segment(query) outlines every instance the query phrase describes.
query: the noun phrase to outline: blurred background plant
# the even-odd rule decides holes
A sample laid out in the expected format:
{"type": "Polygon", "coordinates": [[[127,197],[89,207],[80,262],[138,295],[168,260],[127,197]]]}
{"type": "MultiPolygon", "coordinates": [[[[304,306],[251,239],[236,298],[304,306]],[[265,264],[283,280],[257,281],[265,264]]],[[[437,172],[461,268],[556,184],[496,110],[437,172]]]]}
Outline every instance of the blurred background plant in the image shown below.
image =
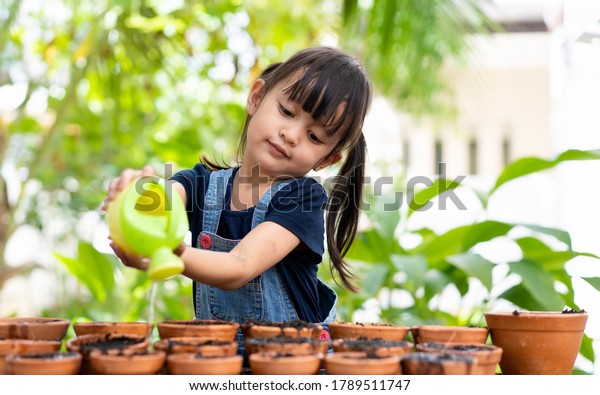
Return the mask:
{"type": "MultiPolygon", "coordinates": [[[[105,219],[97,208],[104,197],[106,182],[126,167],[138,168],[149,162],[163,175],[194,165],[201,153],[227,161],[233,157],[244,114],[246,88],[265,66],[307,46],[321,44],[337,46],[362,58],[375,84],[376,95],[388,98],[397,111],[450,121],[455,113],[453,92],[443,68],[450,63],[462,67],[468,65],[469,35],[499,29],[482,10],[483,1],[469,0],[345,0],[249,1],[67,0],[6,0],[0,12],[0,157],[3,163],[0,184],[0,288],[16,279],[39,277],[53,300],[38,302],[38,314],[67,317],[73,320],[147,320],[150,283],[145,274],[122,267],[96,232],[105,219]],[[19,232],[28,243],[14,248],[31,250],[27,259],[10,263],[8,249],[19,232]]],[[[390,196],[371,196],[372,209],[366,212],[366,225],[350,254],[362,273],[359,294],[340,291],[340,320],[350,320],[374,300],[388,299],[376,307],[379,320],[408,323],[429,322],[482,325],[482,313],[501,298],[523,309],[557,310],[565,305],[576,308],[570,275],[564,270],[567,261],[586,252],[573,251],[567,231],[528,224],[505,223],[486,219],[439,234],[428,228],[408,229],[405,222],[419,211],[383,209],[390,196]],[[476,251],[478,246],[523,227],[534,233],[511,238],[522,251],[522,259],[501,266],[476,251]],[[437,307],[449,288],[458,289],[458,302],[468,296],[477,283],[488,291],[481,303],[462,314],[447,314],[437,307]],[[512,274],[522,281],[503,287],[502,279],[512,274]],[[560,246],[545,242],[550,235],[560,246]],[[556,291],[555,282],[565,286],[556,291]]],[[[188,319],[192,316],[191,283],[182,277],[159,283],[155,319],[188,319]]],[[[544,167],[518,161],[504,170],[496,185],[500,186],[507,174],[517,177],[570,160],[598,159],[598,152],[573,151],[544,167]]],[[[442,179],[414,195],[414,201],[421,204],[456,185],[442,179]]],[[[591,338],[586,337],[582,350],[584,357],[594,362],[591,338]]],[[[406,173],[394,173],[396,191],[401,190],[406,173]]],[[[483,211],[495,188],[479,196],[483,211]]],[[[597,278],[587,281],[600,290],[597,278]]]]}

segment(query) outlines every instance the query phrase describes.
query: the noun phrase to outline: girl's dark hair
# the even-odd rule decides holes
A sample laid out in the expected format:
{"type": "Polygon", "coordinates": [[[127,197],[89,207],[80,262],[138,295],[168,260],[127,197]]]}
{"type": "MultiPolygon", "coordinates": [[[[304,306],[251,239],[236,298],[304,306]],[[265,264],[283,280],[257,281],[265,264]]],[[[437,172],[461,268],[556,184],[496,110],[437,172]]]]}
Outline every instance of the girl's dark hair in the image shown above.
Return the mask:
{"type": "MultiPolygon", "coordinates": [[[[372,87],[364,68],[357,59],[339,50],[328,47],[312,47],[298,52],[285,62],[272,64],[265,69],[259,78],[265,81],[262,92],[264,96],[279,82],[288,80],[290,84],[285,90],[291,100],[296,102],[315,119],[323,123],[330,137],[338,135],[339,139],[331,154],[347,152],[337,177],[330,183],[326,222],[327,244],[332,270],[338,273],[344,286],[352,290],[357,290],[350,280],[355,278],[343,258],[352,244],[357,232],[362,196],[366,155],[366,144],[362,131],[363,123],[371,103],[372,87]]],[[[251,118],[248,114],[240,139],[238,150],[238,159],[242,158],[246,143],[247,128],[251,118]]],[[[223,168],[213,163],[214,168],[223,168]]]]}

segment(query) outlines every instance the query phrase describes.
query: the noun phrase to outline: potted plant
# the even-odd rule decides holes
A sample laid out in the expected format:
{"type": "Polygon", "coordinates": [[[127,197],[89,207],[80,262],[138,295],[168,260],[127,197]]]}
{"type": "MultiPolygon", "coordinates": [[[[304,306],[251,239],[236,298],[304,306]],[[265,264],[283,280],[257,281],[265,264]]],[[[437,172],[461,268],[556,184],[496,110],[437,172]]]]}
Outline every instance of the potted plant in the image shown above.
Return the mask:
{"type": "Polygon", "coordinates": [[[154,344],[154,349],[166,352],[168,355],[174,353],[193,353],[207,357],[220,357],[236,355],[238,348],[238,343],[234,341],[215,340],[207,338],[197,337],[174,337],[170,338],[158,340],[154,344]]]}
{"type": "Polygon", "coordinates": [[[254,353],[249,356],[249,363],[252,374],[261,375],[313,375],[318,373],[320,369],[323,356],[320,352],[306,355],[300,355],[276,352],[263,351],[254,353]]]}
{"type": "Polygon", "coordinates": [[[166,370],[168,374],[177,375],[239,375],[242,369],[243,357],[239,355],[217,357],[207,356],[203,356],[199,354],[191,353],[174,353],[167,356],[166,370]]]}
{"type": "Polygon", "coordinates": [[[402,370],[402,374],[411,375],[464,375],[473,374],[473,368],[476,362],[474,357],[466,355],[462,355],[451,353],[444,353],[416,352],[402,357],[400,362],[402,370]]]}
{"type": "Polygon", "coordinates": [[[471,374],[480,375],[492,375],[496,374],[497,365],[500,361],[502,354],[502,349],[497,346],[485,344],[460,344],[454,343],[450,344],[429,342],[431,343],[420,343],[416,345],[417,352],[429,352],[446,353],[470,356],[475,358],[476,362],[472,369],[471,374]]]}
{"type": "Polygon", "coordinates": [[[201,337],[215,340],[234,341],[240,325],[236,322],[232,322],[216,320],[169,320],[157,323],[157,328],[161,339],[165,339],[175,337],[201,337]]]}
{"type": "Polygon", "coordinates": [[[502,357],[499,364],[503,374],[543,374],[562,375],[571,373],[582,342],[583,335],[588,316],[584,310],[579,311],[566,309],[562,312],[534,311],[491,312],[485,313],[485,319],[490,330],[492,343],[503,350],[502,357]]]}
{"type": "Polygon", "coordinates": [[[345,351],[343,352],[335,352],[326,356],[324,361],[327,373],[333,375],[391,375],[400,374],[400,357],[395,355],[387,356],[380,356],[375,353],[371,353],[362,351],[345,351]]]}
{"type": "Polygon", "coordinates": [[[35,353],[50,353],[59,351],[63,342],[56,340],[38,340],[16,339],[0,339],[0,374],[5,374],[5,361],[8,356],[15,355],[21,355],[35,353]]]}
{"type": "Polygon", "coordinates": [[[453,343],[458,344],[472,343],[485,344],[487,340],[489,331],[488,328],[467,326],[435,325],[422,325],[420,326],[414,326],[410,329],[415,344],[432,342],[449,344],[453,343]]]}
{"type": "Polygon", "coordinates": [[[86,322],[80,321],[82,322],[74,322],[72,325],[76,336],[91,334],[106,334],[108,333],[118,335],[134,335],[149,336],[152,332],[154,325],[150,323],[144,322],[107,321],[94,321],[86,322]]]}
{"type": "Polygon", "coordinates": [[[65,337],[71,322],[65,319],[57,318],[29,317],[22,317],[20,318],[0,318],[0,339],[17,339],[40,340],[61,340],[65,337]]]}
{"type": "Polygon", "coordinates": [[[300,355],[321,354],[326,354],[329,347],[329,341],[311,338],[301,337],[288,337],[283,335],[279,335],[274,337],[250,337],[245,340],[245,349],[248,355],[258,352],[274,352],[286,354],[300,355]]]}
{"type": "Polygon", "coordinates": [[[274,337],[282,335],[288,337],[321,339],[320,338],[323,328],[320,324],[310,323],[302,320],[298,320],[283,322],[278,322],[254,320],[249,320],[241,324],[241,329],[245,338],[260,337],[274,337]]]}
{"type": "Polygon", "coordinates": [[[414,351],[414,345],[411,343],[406,341],[386,340],[378,338],[372,339],[361,337],[354,339],[335,339],[332,343],[334,352],[355,351],[361,351],[374,354],[380,357],[390,356],[393,355],[400,356],[414,351]]]}
{"type": "Polygon", "coordinates": [[[20,355],[13,354],[6,357],[6,364],[5,368],[6,374],[21,375],[73,375],[79,373],[82,359],[81,354],[76,352],[49,352],[45,353],[31,353],[20,355]]]}

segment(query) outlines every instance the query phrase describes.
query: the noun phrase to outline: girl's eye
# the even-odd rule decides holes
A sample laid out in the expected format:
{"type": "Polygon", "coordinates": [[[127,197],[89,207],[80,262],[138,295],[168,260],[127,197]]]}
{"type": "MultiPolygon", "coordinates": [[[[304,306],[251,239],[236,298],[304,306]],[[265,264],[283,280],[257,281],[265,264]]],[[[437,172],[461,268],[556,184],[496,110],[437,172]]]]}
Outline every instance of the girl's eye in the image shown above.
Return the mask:
{"type": "Polygon", "coordinates": [[[307,132],[308,136],[311,141],[312,142],[316,144],[321,144],[322,142],[318,137],[316,134],[309,130],[307,132]]]}
{"type": "Polygon", "coordinates": [[[290,117],[294,115],[287,109],[287,108],[280,104],[279,107],[281,113],[285,116],[290,117]]]}

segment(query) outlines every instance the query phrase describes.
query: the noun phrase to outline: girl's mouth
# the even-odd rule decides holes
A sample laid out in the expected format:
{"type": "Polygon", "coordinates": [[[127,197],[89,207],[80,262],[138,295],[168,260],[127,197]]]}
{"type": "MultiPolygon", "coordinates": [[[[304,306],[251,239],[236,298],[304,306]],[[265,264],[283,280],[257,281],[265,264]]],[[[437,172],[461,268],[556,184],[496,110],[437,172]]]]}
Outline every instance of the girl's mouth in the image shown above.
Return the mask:
{"type": "Polygon", "coordinates": [[[289,158],[288,154],[286,153],[285,149],[277,144],[269,142],[271,149],[271,150],[275,155],[280,157],[289,158]]]}

